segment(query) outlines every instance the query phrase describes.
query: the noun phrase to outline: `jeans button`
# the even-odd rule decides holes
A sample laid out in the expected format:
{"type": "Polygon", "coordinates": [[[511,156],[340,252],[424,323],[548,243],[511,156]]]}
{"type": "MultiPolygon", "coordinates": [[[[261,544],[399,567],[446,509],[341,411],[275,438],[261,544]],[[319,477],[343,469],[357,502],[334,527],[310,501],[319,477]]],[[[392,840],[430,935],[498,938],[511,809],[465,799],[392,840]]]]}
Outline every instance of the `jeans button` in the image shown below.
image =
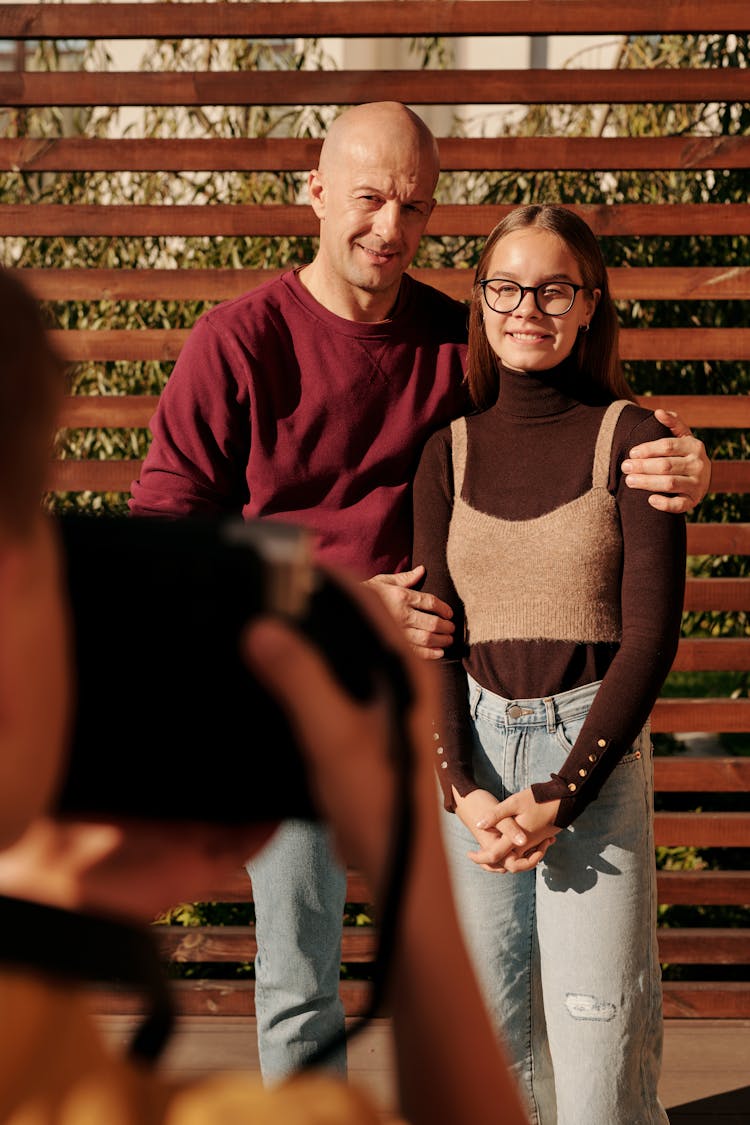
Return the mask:
{"type": "Polygon", "coordinates": [[[512,704],[508,709],[508,715],[512,718],[517,718],[523,713],[523,709],[517,704],[512,704]]]}

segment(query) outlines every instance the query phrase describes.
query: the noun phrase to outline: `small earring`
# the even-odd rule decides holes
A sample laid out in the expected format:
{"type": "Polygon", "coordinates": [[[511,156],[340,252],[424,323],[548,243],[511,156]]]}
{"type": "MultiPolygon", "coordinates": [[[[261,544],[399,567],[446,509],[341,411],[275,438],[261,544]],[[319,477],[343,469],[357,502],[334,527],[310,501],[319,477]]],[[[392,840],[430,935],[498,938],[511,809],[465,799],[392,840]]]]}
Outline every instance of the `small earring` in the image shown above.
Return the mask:
{"type": "Polygon", "coordinates": [[[585,323],[580,326],[579,331],[582,333],[587,333],[589,330],[589,323],[585,323]]]}

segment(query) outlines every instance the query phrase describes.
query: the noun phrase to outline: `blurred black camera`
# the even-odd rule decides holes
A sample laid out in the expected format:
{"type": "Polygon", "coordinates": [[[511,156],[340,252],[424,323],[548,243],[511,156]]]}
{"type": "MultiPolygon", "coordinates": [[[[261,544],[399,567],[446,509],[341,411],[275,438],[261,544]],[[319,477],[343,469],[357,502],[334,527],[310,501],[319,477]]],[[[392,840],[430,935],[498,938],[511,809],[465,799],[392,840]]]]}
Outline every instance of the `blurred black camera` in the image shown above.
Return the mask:
{"type": "Polygon", "coordinates": [[[58,798],[57,813],[68,816],[122,816],[238,824],[295,817],[317,818],[303,761],[284,713],[250,674],[239,653],[238,642],[243,625],[259,613],[271,612],[291,619],[321,650],[340,682],[356,697],[364,701],[385,684],[403,704],[409,694],[400,659],[386,646],[339,583],[313,564],[309,534],[302,528],[267,520],[123,517],[80,515],[59,515],[72,609],[77,679],[77,701],[68,769],[58,798]]]}

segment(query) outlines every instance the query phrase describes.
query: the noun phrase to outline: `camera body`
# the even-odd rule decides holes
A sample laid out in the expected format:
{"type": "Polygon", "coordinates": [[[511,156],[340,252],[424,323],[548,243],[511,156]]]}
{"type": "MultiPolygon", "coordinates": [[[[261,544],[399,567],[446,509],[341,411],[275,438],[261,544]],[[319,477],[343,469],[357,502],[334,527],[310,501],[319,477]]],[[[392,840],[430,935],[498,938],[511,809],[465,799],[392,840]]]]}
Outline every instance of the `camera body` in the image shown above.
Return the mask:
{"type": "Polygon", "coordinates": [[[321,651],[343,685],[358,699],[368,699],[384,681],[406,688],[400,663],[339,584],[313,564],[310,536],[304,529],[268,520],[59,515],[74,633],[77,698],[68,766],[55,807],[59,815],[85,817],[114,816],[237,824],[297,817],[314,820],[318,815],[308,787],[306,766],[284,713],[248,670],[238,650],[243,626],[260,613],[280,614],[292,620],[321,651]]]}

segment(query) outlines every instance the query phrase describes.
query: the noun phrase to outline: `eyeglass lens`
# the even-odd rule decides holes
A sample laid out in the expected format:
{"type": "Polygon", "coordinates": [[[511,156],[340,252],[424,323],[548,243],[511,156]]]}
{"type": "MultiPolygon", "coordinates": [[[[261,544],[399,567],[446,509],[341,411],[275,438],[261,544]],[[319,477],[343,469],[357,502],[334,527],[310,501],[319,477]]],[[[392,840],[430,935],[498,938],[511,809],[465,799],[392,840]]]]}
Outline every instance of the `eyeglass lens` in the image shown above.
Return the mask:
{"type": "Polygon", "coordinates": [[[569,311],[575,298],[576,288],[571,284],[563,282],[550,282],[534,287],[522,287],[516,283],[502,279],[486,282],[483,287],[485,298],[490,308],[499,313],[508,313],[514,311],[520,305],[525,293],[530,292],[534,294],[536,304],[540,311],[552,315],[560,315],[569,311]]]}

